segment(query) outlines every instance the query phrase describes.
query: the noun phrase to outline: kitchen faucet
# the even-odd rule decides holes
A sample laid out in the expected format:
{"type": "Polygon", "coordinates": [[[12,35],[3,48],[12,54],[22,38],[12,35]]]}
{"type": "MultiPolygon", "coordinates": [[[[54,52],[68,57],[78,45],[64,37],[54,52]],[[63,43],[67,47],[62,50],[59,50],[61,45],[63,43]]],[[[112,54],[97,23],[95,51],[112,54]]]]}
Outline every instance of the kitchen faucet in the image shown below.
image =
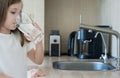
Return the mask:
{"type": "MultiPolygon", "coordinates": [[[[117,65],[116,65],[116,68],[118,70],[120,69],[120,48],[119,47],[120,47],[120,33],[114,30],[104,29],[103,28],[95,27],[91,25],[82,24],[82,23],[80,24],[80,29],[90,29],[90,30],[93,30],[98,32],[108,33],[108,34],[114,35],[117,38],[117,65]]],[[[106,56],[103,58],[105,63],[106,62],[106,58],[107,58],[106,56]]],[[[107,51],[106,52],[107,52],[107,51]]],[[[106,55],[106,54],[105,54],[106,55]]]]}
{"type": "Polygon", "coordinates": [[[100,59],[103,59],[105,64],[106,63],[107,63],[108,56],[107,55],[107,50],[108,52],[107,47],[105,41],[105,39],[102,33],[101,32],[97,32],[95,35],[95,39],[98,35],[99,34],[100,34],[105,48],[105,52],[104,53],[106,54],[101,54],[100,59]]]}

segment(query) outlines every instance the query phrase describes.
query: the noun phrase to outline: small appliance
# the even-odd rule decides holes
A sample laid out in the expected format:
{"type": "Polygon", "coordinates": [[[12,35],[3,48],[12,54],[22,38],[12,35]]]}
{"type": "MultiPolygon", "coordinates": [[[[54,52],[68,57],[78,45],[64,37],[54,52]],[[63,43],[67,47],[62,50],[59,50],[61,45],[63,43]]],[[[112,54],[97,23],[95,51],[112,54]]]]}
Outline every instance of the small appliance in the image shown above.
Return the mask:
{"type": "Polygon", "coordinates": [[[60,42],[61,43],[60,35],[58,30],[52,30],[50,35],[49,48],[49,56],[60,56],[61,54],[60,49],[60,44],[61,46],[60,42]]]}

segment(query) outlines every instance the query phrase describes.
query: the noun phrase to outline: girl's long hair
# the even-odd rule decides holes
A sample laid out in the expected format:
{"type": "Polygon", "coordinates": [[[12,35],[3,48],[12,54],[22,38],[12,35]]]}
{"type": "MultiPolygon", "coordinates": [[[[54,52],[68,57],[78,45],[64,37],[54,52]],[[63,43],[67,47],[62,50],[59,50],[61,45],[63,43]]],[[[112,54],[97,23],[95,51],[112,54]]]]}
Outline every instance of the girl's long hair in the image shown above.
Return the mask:
{"type": "MultiPolygon", "coordinates": [[[[1,25],[2,27],[6,19],[8,8],[13,4],[18,3],[23,1],[21,0],[0,0],[0,27],[1,29],[1,25]]],[[[17,29],[13,31],[11,31],[15,33],[16,32],[20,32],[21,40],[21,46],[23,46],[26,39],[25,38],[23,34],[17,29]]]]}

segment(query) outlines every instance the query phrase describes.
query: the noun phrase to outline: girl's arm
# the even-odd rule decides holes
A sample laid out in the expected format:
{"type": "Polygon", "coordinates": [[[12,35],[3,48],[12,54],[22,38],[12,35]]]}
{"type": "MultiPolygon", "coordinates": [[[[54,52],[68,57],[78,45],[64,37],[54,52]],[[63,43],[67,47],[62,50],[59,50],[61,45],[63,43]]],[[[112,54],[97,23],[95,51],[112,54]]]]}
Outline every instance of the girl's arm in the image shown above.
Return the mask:
{"type": "Polygon", "coordinates": [[[34,49],[30,50],[27,54],[30,59],[35,63],[37,64],[41,64],[43,62],[44,54],[42,41],[41,41],[37,43],[36,48],[37,49],[34,49]]]}
{"type": "MultiPolygon", "coordinates": [[[[37,49],[34,49],[30,50],[27,54],[30,59],[37,64],[41,64],[43,62],[44,54],[43,45],[43,41],[39,41],[38,43],[37,41],[36,48],[37,49]]],[[[40,26],[36,23],[33,23],[35,27],[39,29],[40,30],[41,30],[40,26]]]]}

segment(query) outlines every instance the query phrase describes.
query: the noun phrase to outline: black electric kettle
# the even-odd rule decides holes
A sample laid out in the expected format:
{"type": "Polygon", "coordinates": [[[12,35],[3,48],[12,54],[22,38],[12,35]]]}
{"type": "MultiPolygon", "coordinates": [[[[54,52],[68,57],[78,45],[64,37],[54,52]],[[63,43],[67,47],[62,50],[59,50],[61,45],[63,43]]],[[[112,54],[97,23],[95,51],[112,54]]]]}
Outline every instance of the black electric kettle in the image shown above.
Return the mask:
{"type": "Polygon", "coordinates": [[[75,46],[76,34],[78,32],[74,31],[70,33],[68,41],[68,55],[71,56],[75,56],[76,54],[74,52],[75,46]]]}

